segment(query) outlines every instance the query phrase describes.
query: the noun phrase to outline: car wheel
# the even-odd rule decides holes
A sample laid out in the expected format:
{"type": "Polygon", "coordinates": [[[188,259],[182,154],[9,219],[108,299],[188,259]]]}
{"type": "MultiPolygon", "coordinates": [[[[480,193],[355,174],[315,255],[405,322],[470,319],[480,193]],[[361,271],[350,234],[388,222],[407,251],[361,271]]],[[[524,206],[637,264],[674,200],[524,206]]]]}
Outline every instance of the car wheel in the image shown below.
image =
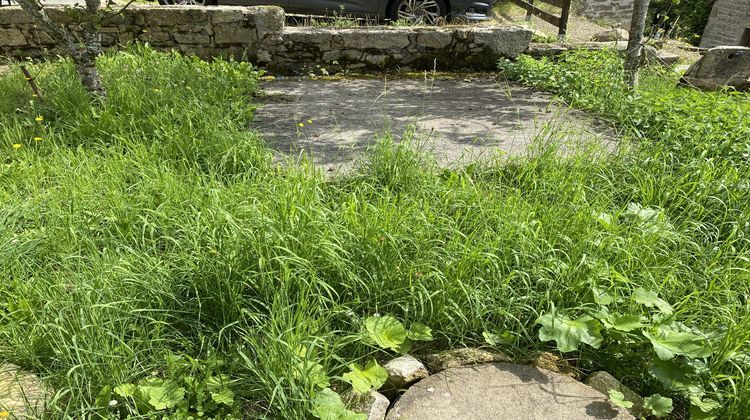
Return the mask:
{"type": "Polygon", "coordinates": [[[442,17],[447,16],[447,8],[444,0],[395,0],[391,7],[389,17],[394,21],[400,20],[415,24],[426,24],[433,25],[438,23],[442,17]]]}
{"type": "Polygon", "coordinates": [[[203,6],[216,5],[218,0],[158,0],[159,4],[164,5],[176,5],[197,6],[203,6]]]}

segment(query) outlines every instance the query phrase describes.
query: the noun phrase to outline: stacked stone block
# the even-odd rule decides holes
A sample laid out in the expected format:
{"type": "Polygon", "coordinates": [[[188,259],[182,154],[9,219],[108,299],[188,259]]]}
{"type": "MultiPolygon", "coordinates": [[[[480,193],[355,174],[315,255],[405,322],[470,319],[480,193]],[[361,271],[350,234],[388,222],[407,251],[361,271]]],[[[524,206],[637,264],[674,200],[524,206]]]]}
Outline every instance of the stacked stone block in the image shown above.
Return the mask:
{"type": "Polygon", "coordinates": [[[708,48],[712,48],[718,46],[749,46],[750,40],[750,0],[717,0],[714,4],[708,23],[701,40],[701,47],[708,48]]]}

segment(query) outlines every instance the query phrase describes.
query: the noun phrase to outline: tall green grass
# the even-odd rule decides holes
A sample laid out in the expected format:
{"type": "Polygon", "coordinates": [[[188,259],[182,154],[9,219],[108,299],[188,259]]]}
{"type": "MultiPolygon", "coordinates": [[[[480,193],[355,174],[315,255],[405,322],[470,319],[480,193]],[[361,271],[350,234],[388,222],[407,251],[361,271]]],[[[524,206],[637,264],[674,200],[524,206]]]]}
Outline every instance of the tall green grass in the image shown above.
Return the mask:
{"type": "MultiPolygon", "coordinates": [[[[637,119],[617,98],[619,88],[595,77],[593,87],[558,88],[581,96],[576,104],[615,118],[639,137],[612,154],[595,145],[561,153],[554,126],[540,136],[526,158],[477,163],[460,170],[443,170],[429,157],[385,135],[351,174],[327,179],[305,161],[276,167],[258,135],[247,130],[253,109],[257,72],[248,64],[219,61],[213,63],[137,48],[100,58],[99,65],[110,96],[106,102],[92,106],[76,82],[73,66],[65,60],[33,67],[47,99],[44,105],[33,104],[21,75],[0,76],[0,141],[0,358],[38,373],[57,391],[47,418],[115,417],[138,413],[110,390],[145,378],[228,374],[236,403],[209,414],[221,417],[309,418],[315,383],[300,366],[303,359],[322,364],[331,375],[341,374],[346,363],[380,352],[357,339],[362,318],[378,313],[432,326],[435,341],[413,348],[415,353],[483,342],[482,332],[508,333],[503,349],[521,359],[531,351],[548,348],[537,339],[537,317],[552,306],[574,308],[591,301],[592,284],[616,296],[629,295],[637,286],[653,290],[676,307],[681,322],[706,332],[727,331],[717,342],[723,356],[708,361],[719,386],[711,394],[723,402],[723,418],[745,418],[750,404],[748,370],[750,185],[742,150],[748,146],[745,96],[684,92],[663,81],[628,99],[646,114],[637,119]],[[663,213],[664,230],[645,226],[627,215],[633,202],[663,213]],[[702,117],[679,102],[682,94],[713,104],[702,117]],[[593,96],[611,94],[613,105],[597,104],[593,96]],[[644,104],[646,100],[664,101],[661,113],[644,104]],[[600,222],[606,212],[612,223],[600,222]]],[[[571,354],[580,370],[606,369],[645,394],[661,390],[647,371],[654,352],[623,345],[571,354]]],[[[582,57],[562,65],[566,72],[590,75],[591,65],[582,57]]],[[[524,73],[524,78],[560,67],[549,63],[524,73]]],[[[625,300],[616,304],[624,313],[634,306],[625,300]]]]}

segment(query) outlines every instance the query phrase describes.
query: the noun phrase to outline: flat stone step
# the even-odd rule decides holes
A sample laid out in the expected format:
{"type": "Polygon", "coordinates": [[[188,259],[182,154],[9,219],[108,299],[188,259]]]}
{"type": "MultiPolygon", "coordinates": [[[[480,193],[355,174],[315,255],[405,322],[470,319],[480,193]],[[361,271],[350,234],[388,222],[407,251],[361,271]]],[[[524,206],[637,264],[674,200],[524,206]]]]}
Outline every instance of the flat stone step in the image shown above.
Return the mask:
{"type": "Polygon", "coordinates": [[[620,420],[635,419],[627,410],[613,406],[605,395],[569,377],[532,366],[497,363],[448,369],[418,382],[407,390],[388,413],[386,420],[477,420],[500,419],[525,420],[575,420],[598,419],[620,420]]]}
{"type": "Polygon", "coordinates": [[[44,413],[47,399],[51,394],[49,389],[45,385],[37,376],[31,373],[22,371],[18,366],[11,364],[0,364],[0,412],[7,411],[11,418],[21,420],[29,418],[39,418],[44,413]]]}

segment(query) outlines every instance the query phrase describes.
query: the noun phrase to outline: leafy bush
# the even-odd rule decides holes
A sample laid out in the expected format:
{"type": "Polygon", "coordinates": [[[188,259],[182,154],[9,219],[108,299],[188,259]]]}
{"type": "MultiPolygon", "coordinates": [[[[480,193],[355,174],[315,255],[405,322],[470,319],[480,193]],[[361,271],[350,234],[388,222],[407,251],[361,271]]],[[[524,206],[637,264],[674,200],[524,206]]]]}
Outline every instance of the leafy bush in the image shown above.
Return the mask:
{"type": "Polygon", "coordinates": [[[662,35],[660,36],[668,35],[675,38],[681,38],[686,40],[694,45],[698,45],[706,27],[711,12],[710,8],[705,1],[683,0],[655,0],[650,3],[648,15],[648,21],[651,25],[651,36],[662,35]]]}
{"type": "MultiPolygon", "coordinates": [[[[623,224],[636,226],[644,233],[676,246],[695,247],[710,236],[719,249],[731,243],[731,259],[740,258],[747,246],[749,193],[747,186],[750,130],[748,94],[731,91],[712,93],[677,87],[674,75],[656,70],[646,75],[639,90],[630,90],[622,81],[622,62],[615,52],[577,52],[565,55],[556,63],[524,57],[515,62],[504,60],[500,64],[506,75],[523,83],[554,92],[573,106],[587,109],[615,123],[623,133],[633,137],[639,144],[626,160],[630,166],[619,181],[625,190],[648,195],[653,208],[633,202],[620,214],[599,213],[596,220],[609,228],[623,224]],[[694,185],[686,195],[673,196],[675,186],[682,183],[694,185]],[[641,171],[654,171],[647,184],[629,176],[641,171]],[[687,232],[674,224],[676,218],[691,225],[687,232]]],[[[539,336],[543,341],[555,340],[560,351],[573,351],[583,344],[613,353],[610,358],[629,351],[643,355],[649,343],[658,357],[650,362],[650,373],[660,384],[660,388],[689,402],[692,418],[714,418],[728,401],[731,406],[720,417],[746,417],[749,394],[746,390],[739,391],[724,369],[735,362],[735,374],[744,377],[749,321],[746,301],[736,307],[741,313],[731,328],[720,321],[704,328],[679,322],[672,306],[653,292],[639,288],[632,291],[631,300],[621,294],[611,295],[597,283],[592,283],[592,295],[574,308],[574,312],[584,313],[575,318],[555,307],[539,318],[539,336]],[[657,310],[650,315],[627,304],[628,300],[657,310]],[[613,313],[608,308],[613,304],[630,309],[613,313]]],[[[648,402],[655,415],[666,415],[667,400],[656,393],[648,402]]],[[[733,289],[746,280],[727,280],[733,289]]],[[[732,306],[724,302],[716,308],[726,310],[732,306]]]]}

